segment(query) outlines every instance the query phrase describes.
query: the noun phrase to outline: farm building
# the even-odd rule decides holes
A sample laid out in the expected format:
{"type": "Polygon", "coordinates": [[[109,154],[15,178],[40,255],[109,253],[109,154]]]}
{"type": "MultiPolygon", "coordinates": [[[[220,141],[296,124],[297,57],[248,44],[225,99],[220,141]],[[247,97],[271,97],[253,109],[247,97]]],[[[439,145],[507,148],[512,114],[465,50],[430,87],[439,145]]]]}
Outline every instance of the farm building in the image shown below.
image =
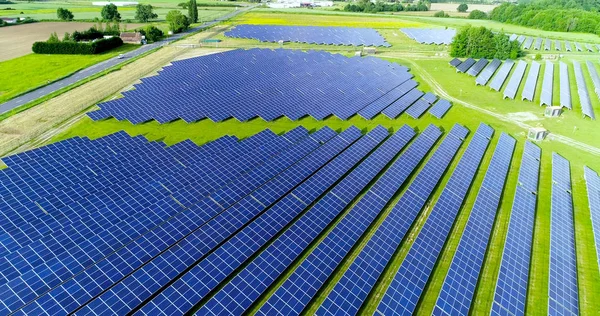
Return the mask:
{"type": "Polygon", "coordinates": [[[136,44],[142,44],[142,40],[144,39],[141,33],[139,32],[124,32],[120,34],[120,38],[122,39],[123,43],[136,44]]]}

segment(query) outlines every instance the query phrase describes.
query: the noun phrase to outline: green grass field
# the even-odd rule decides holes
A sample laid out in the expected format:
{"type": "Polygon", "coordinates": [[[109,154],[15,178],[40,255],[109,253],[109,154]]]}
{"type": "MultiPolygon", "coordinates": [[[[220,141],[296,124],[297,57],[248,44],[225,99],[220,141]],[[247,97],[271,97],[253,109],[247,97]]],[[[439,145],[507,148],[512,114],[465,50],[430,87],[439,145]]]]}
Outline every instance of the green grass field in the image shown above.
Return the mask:
{"type": "MultiPolygon", "coordinates": [[[[579,110],[567,111],[558,119],[544,118],[537,93],[533,102],[520,101],[522,86],[517,94],[517,100],[502,100],[502,94],[485,87],[475,86],[473,77],[457,73],[448,64],[449,59],[444,47],[415,44],[396,29],[403,27],[460,26],[467,22],[463,19],[435,19],[426,17],[370,15],[362,16],[335,11],[315,10],[308,16],[306,10],[291,10],[291,14],[264,9],[237,17],[233,23],[304,25],[360,26],[377,28],[393,46],[389,49],[382,49],[379,56],[410,67],[422,91],[434,91],[438,87],[450,96],[464,103],[476,105],[480,110],[456,103],[441,121],[426,113],[421,119],[415,120],[404,114],[394,121],[380,115],[371,120],[365,120],[357,115],[346,121],[331,117],[320,122],[308,116],[295,122],[283,117],[270,123],[258,118],[245,123],[233,119],[222,122],[206,120],[188,124],[181,120],[161,125],[154,121],[137,125],[111,119],[95,122],[85,117],[54,137],[49,142],[54,142],[77,136],[96,138],[123,130],[132,135],[143,135],[150,140],[161,140],[170,145],[189,138],[199,145],[229,134],[243,139],[267,128],[277,133],[288,131],[300,125],[312,130],[327,126],[339,131],[354,125],[366,131],[380,125],[395,131],[405,124],[422,131],[431,123],[449,131],[456,122],[468,128],[472,131],[427,204],[434,205],[478,125],[483,122],[493,127],[496,131],[472,186],[460,211],[423,294],[417,311],[417,315],[430,315],[476,198],[497,142],[503,131],[518,140],[513,161],[501,199],[488,249],[471,310],[472,315],[489,314],[491,306],[518,176],[519,167],[527,130],[515,123],[524,123],[534,126],[544,126],[554,133],[566,136],[589,145],[600,147],[600,142],[594,132],[598,130],[597,122],[581,119],[579,110]]],[[[583,316],[600,314],[600,275],[596,256],[583,172],[584,164],[600,172],[600,158],[584,150],[549,138],[536,144],[542,149],[540,180],[527,303],[527,313],[533,315],[547,315],[550,230],[551,155],[555,151],[571,161],[577,254],[580,311],[583,316]]],[[[429,214],[431,206],[422,212],[396,252],[362,310],[366,314],[372,314],[429,214]]],[[[401,195],[397,194],[393,201],[382,213],[308,306],[307,315],[313,313],[378,227],[401,195]]],[[[220,45],[227,47],[277,47],[277,44],[266,44],[251,40],[229,39],[220,34],[216,37],[224,40],[220,45]]],[[[351,55],[353,48],[291,44],[284,47],[302,49],[322,49],[351,55]]],[[[253,312],[268,298],[310,251],[310,248],[254,306],[253,312]]],[[[544,36],[556,35],[509,25],[489,25],[495,29],[544,36]]],[[[566,54],[565,61],[590,58],[588,54],[566,54]]],[[[309,247],[314,248],[335,225],[334,223],[309,247]]],[[[574,34],[577,40],[598,40],[586,34],[574,34]]],[[[600,101],[591,94],[596,112],[600,111],[600,101]]],[[[579,103],[576,88],[572,94],[574,105],[579,103]]],[[[555,90],[558,84],[558,66],[555,66],[555,90]]],[[[593,87],[584,65],[588,88],[593,87]]],[[[414,173],[401,190],[405,190],[414,177],[414,173]]],[[[554,98],[558,101],[558,92],[554,91],[554,98]]],[[[572,73],[571,86],[576,84],[572,73]]],[[[541,75],[546,66],[542,62],[541,75]]]]}
{"type": "Polygon", "coordinates": [[[0,62],[0,73],[7,75],[0,76],[0,102],[4,102],[30,90],[69,75],[79,70],[111,58],[139,47],[138,45],[124,44],[123,46],[105,53],[94,55],[45,55],[31,54],[16,58],[6,61],[0,62]]]}

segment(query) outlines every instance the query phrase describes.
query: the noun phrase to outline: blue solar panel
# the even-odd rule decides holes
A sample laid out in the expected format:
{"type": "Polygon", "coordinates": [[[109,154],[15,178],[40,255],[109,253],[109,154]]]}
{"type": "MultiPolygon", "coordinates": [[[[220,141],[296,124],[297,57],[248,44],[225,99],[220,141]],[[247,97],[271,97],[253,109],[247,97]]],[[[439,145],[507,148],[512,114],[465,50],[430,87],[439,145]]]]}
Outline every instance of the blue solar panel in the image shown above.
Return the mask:
{"type": "Polygon", "coordinates": [[[456,29],[444,29],[440,28],[436,29],[410,28],[404,28],[399,29],[410,38],[422,44],[433,44],[440,45],[442,44],[449,45],[452,41],[456,33],[456,29]]]}
{"type": "MultiPolygon", "coordinates": [[[[410,227],[424,206],[433,190],[456,153],[468,131],[460,125],[455,125],[431,158],[420,172],[382,223],[335,286],[317,312],[318,315],[344,314],[353,315],[357,313],[410,227]]],[[[439,130],[428,130],[435,133],[434,138],[440,137],[439,130]]],[[[427,129],[424,134],[428,133],[427,129]]]]}
{"type": "Polygon", "coordinates": [[[329,192],[312,208],[297,221],[266,249],[261,253],[207,302],[197,313],[197,315],[211,315],[222,314],[237,315],[241,314],[249,308],[255,299],[259,297],[294,261],[310,244],[356,197],[363,189],[396,155],[400,149],[393,140],[383,144],[360,165],[356,168],[329,192]]]}
{"type": "Polygon", "coordinates": [[[571,184],[570,163],[560,155],[553,153],[552,160],[552,184],[550,246],[549,275],[549,290],[548,311],[549,315],[579,315],[578,298],[577,259],[575,243],[575,236],[573,216],[573,204],[571,192],[571,184]]]}
{"type": "Polygon", "coordinates": [[[504,91],[504,98],[514,99],[519,88],[521,82],[525,73],[527,67],[527,63],[521,59],[517,65],[517,66],[510,79],[504,91]]]}
{"type": "Polygon", "coordinates": [[[433,105],[429,110],[429,114],[430,113],[437,118],[440,119],[444,116],[451,107],[452,106],[450,102],[446,100],[442,99],[441,99],[433,105]]]}
{"type": "MultiPolygon", "coordinates": [[[[417,82],[413,80],[407,80],[375,101],[359,111],[358,114],[364,118],[371,119],[378,114],[392,103],[410,91],[417,86],[417,82]]],[[[411,77],[413,75],[407,75],[407,79],[411,77]]]]}
{"type": "Polygon", "coordinates": [[[419,299],[425,289],[426,284],[442,250],[443,246],[466,196],[485,153],[490,140],[487,134],[488,126],[481,124],[480,129],[476,132],[441,194],[431,213],[424,224],[391,282],[377,308],[378,313],[385,315],[396,314],[414,314],[419,299]]]}
{"type": "Polygon", "coordinates": [[[571,97],[570,84],[567,64],[561,61],[559,64],[559,68],[560,100],[560,106],[565,107],[572,110],[571,97]]]}
{"type": "MultiPolygon", "coordinates": [[[[419,138],[394,163],[363,197],[336,226],[308,257],[301,264],[294,272],[269,299],[257,313],[262,315],[283,314],[300,314],[327,279],[381,211],[394,195],[427,152],[419,148],[423,141],[430,143],[432,141],[419,138]]],[[[414,136],[412,129],[404,127],[394,135],[400,144],[394,146],[403,146],[405,142],[414,136]]]]}
{"type": "Polygon", "coordinates": [[[408,108],[420,98],[425,94],[417,89],[412,89],[412,90],[397,100],[386,108],[381,112],[383,114],[389,118],[394,119],[404,112],[408,108]]]}
{"type": "Polygon", "coordinates": [[[474,59],[470,58],[468,58],[459,65],[456,67],[457,71],[457,72],[464,73],[472,67],[476,62],[474,59]]]}
{"type": "MultiPolygon", "coordinates": [[[[364,108],[385,96],[412,76],[405,67],[373,57],[358,57],[348,58],[341,55],[314,51],[303,52],[290,50],[251,49],[247,50],[238,50],[192,58],[166,67],[156,76],[146,78],[132,90],[123,93],[124,97],[99,104],[100,110],[89,114],[96,120],[111,117],[121,120],[127,120],[135,124],[153,120],[163,123],[179,119],[191,122],[206,119],[221,121],[231,118],[244,121],[259,117],[269,122],[283,116],[296,120],[308,115],[321,120],[333,115],[342,119],[348,119],[364,108]]],[[[375,111],[368,116],[374,116],[379,112],[375,111]]],[[[386,107],[393,99],[380,107],[386,107]]]]}
{"type": "Polygon", "coordinates": [[[466,315],[469,311],[483,262],[490,235],[510,165],[516,141],[506,134],[502,133],[476,199],[457,249],[443,284],[433,312],[434,315],[466,315]]]}
{"type": "Polygon", "coordinates": [[[598,264],[600,268],[600,178],[597,173],[588,167],[584,165],[584,176],[586,181],[588,201],[592,223],[593,230],[595,239],[596,248],[596,252],[598,260],[598,264]]]}
{"type": "Polygon", "coordinates": [[[537,85],[539,74],[540,69],[541,65],[534,61],[531,65],[525,84],[524,88],[522,92],[522,100],[526,100],[533,101],[534,96],[537,85]]]}
{"type": "Polygon", "coordinates": [[[480,75],[479,74],[489,62],[487,59],[483,58],[482,58],[476,62],[468,71],[467,74],[468,74],[475,77],[476,76],[480,75]]]}
{"type": "Polygon", "coordinates": [[[547,61],[545,66],[543,83],[542,84],[542,89],[540,97],[540,105],[545,105],[550,106],[552,105],[553,95],[554,69],[554,64],[547,61]]]}
{"type": "Polygon", "coordinates": [[[491,315],[505,315],[509,313],[515,315],[525,315],[525,310],[532,248],[538,184],[541,154],[541,149],[530,142],[526,142],[520,165],[517,187],[513,202],[508,229],[495,291],[491,315]]]}
{"type": "MultiPolygon", "coordinates": [[[[193,236],[215,229],[222,229],[222,223],[231,223],[232,215],[238,224],[243,215],[248,216],[264,207],[258,201],[264,199],[261,193],[269,188],[263,186],[249,198],[245,198],[244,203],[237,203],[233,210],[223,211],[245,195],[249,193],[269,179],[275,176],[308,154],[313,158],[320,150],[310,153],[318,147],[319,143],[311,139],[306,139],[293,146],[271,160],[221,189],[187,210],[170,218],[117,251],[103,257],[93,264],[71,266],[75,261],[61,262],[37,272],[35,275],[47,275],[49,279],[60,280],[61,284],[39,297],[13,291],[27,280],[28,274],[10,282],[5,286],[0,287],[1,291],[11,304],[6,306],[11,310],[21,309],[21,305],[37,298],[33,303],[24,307],[23,311],[35,314],[37,309],[57,308],[67,312],[72,311],[92,298],[101,291],[109,288],[122,277],[138,268],[154,256],[175,244],[181,246],[180,240],[191,233],[193,236]],[[85,282],[85,280],[96,279],[98,273],[105,273],[107,277],[93,285],[85,282]],[[71,293],[72,298],[68,300],[62,294],[65,290],[76,288],[86,289],[71,293]],[[148,254],[141,257],[134,255],[140,247],[148,254]],[[129,263],[125,266],[120,265],[124,261],[129,263]],[[74,275],[75,267],[79,273],[74,275]],[[200,226],[208,221],[209,225],[200,226]],[[217,214],[222,214],[210,221],[217,214]],[[63,270],[67,266],[69,271],[63,270]]],[[[297,172],[299,176],[311,170],[312,166],[304,166],[308,158],[293,166],[301,166],[302,172],[297,172]]],[[[357,129],[349,129],[335,138],[341,140],[344,135],[361,135],[357,129]]],[[[276,187],[284,189],[292,183],[288,181],[285,185],[280,185],[276,187]]],[[[159,266],[164,263],[157,260],[151,263],[159,266]]],[[[333,146],[330,140],[322,148],[333,146]]],[[[280,175],[270,182],[278,181],[280,175]]],[[[30,289],[35,290],[32,285],[28,284],[30,289]]],[[[289,168],[288,172],[296,168],[289,168]]],[[[123,297],[128,300],[133,298],[123,297]]]]}
{"type": "Polygon", "coordinates": [[[339,45],[366,46],[383,46],[387,47],[391,46],[376,30],[369,28],[341,27],[298,26],[260,25],[249,25],[244,24],[237,25],[231,30],[223,33],[228,37],[256,39],[265,42],[278,42],[278,41],[316,44],[339,45]]]}
{"type": "Polygon", "coordinates": [[[476,79],[476,85],[486,85],[498,68],[502,63],[502,61],[498,59],[494,59],[484,68],[476,79]]]}
{"type": "Polygon", "coordinates": [[[595,115],[592,106],[591,101],[588,90],[580,63],[576,61],[573,61],[576,82],[579,99],[582,110],[583,115],[595,120],[595,115]]]}
{"type": "Polygon", "coordinates": [[[514,61],[512,60],[506,60],[499,69],[489,85],[491,89],[498,91],[500,91],[500,90],[514,65],[514,61]]]}

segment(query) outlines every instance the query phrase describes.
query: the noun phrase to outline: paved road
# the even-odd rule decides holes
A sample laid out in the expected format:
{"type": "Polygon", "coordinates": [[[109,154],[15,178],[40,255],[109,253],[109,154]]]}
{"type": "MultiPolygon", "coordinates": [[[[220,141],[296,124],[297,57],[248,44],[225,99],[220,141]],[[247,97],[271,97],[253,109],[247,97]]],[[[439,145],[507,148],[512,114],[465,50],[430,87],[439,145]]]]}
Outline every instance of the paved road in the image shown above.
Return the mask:
{"type": "Polygon", "coordinates": [[[52,93],[62,88],[94,75],[121,63],[125,62],[127,59],[138,56],[160,46],[164,46],[175,40],[194,32],[196,32],[233,17],[252,8],[252,6],[239,9],[217,19],[210,21],[181,33],[176,34],[164,40],[150,44],[144,45],[137,49],[127,53],[125,58],[121,59],[114,57],[77,72],[66,78],[62,79],[40,88],[14,98],[4,103],[0,104],[0,114],[4,113],[42,97],[52,93]]]}

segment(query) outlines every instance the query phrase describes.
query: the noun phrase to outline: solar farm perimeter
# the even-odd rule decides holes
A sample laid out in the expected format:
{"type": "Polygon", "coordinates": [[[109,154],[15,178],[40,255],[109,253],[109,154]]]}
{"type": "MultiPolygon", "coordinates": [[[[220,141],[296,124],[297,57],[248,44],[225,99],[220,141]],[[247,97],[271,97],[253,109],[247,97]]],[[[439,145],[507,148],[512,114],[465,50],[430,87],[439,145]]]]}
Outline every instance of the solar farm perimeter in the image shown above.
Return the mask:
{"type": "MultiPolygon", "coordinates": [[[[50,145],[4,158],[7,168],[0,172],[3,224],[0,265],[0,314],[184,314],[357,314],[495,314],[587,314],[597,306],[588,299],[596,294],[600,256],[600,176],[592,155],[558,142],[526,142],[521,128],[449,101],[420,70],[428,61],[394,59],[395,33],[408,39],[398,28],[377,30],[392,46],[382,48],[386,60],[375,57],[350,57],[318,50],[242,49],[176,61],[137,84],[121,98],[106,101],[50,145]],[[212,140],[201,146],[184,138],[212,140]],[[183,135],[169,134],[182,127],[183,135]],[[147,133],[146,137],[129,135],[147,133]]],[[[522,86],[540,86],[546,68],[526,65],[515,75],[516,62],[500,84],[509,99],[528,95],[522,86]],[[526,69],[540,76],[540,81],[530,85],[526,69]]],[[[485,84],[502,69],[502,62],[469,60],[460,70],[472,76],[456,74],[445,58],[426,70],[453,74],[457,82],[470,80],[469,91],[489,65],[495,64],[485,84]]],[[[313,43],[344,45],[344,41],[317,40],[313,43]]],[[[480,96],[494,96],[494,91],[483,91],[480,96]]],[[[571,63],[577,75],[582,65],[571,63]]],[[[539,88],[531,99],[540,98],[539,88]]]]}

